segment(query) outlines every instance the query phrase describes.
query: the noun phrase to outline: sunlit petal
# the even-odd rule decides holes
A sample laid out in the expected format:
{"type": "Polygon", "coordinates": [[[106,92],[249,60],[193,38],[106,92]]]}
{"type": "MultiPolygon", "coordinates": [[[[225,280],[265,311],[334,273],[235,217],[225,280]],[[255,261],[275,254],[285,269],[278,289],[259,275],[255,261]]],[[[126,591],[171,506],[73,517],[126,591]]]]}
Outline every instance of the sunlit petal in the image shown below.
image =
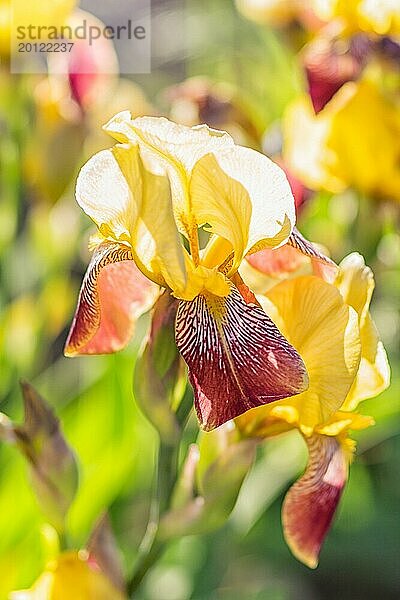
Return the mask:
{"type": "Polygon", "coordinates": [[[158,292],[157,286],[143,276],[133,261],[131,252],[128,247],[119,244],[106,242],[99,246],[94,253],[83,281],[78,301],[78,305],[65,347],[65,355],[70,356],[81,354],[97,354],[114,352],[124,347],[132,336],[135,323],[138,317],[152,306],[158,292]]]}
{"type": "Polygon", "coordinates": [[[141,180],[139,168],[139,159],[138,148],[133,146],[124,150],[117,146],[113,149],[101,151],[93,156],[82,168],[77,180],[76,191],[76,197],[79,204],[82,208],[94,221],[103,235],[117,241],[130,242],[130,232],[139,212],[141,195],[141,180]],[[135,185],[128,185],[135,180],[135,185]]]}
{"type": "Polygon", "coordinates": [[[378,332],[369,312],[369,307],[374,287],[374,280],[372,271],[365,263],[363,257],[357,253],[352,253],[340,263],[340,271],[335,283],[346,302],[356,310],[359,316],[361,347],[361,360],[357,376],[342,408],[346,410],[353,410],[363,400],[375,396],[388,387],[390,380],[390,369],[385,350],[379,336],[378,332]]]}
{"type": "Polygon", "coordinates": [[[284,171],[264,155],[249,148],[237,146],[205,155],[194,167],[191,183],[193,210],[198,224],[208,223],[211,231],[227,239],[232,245],[235,255],[232,271],[236,269],[245,254],[261,243],[274,247],[286,241],[295,222],[295,213],[293,196],[284,171]]]}
{"type": "MultiPolygon", "coordinates": [[[[316,425],[324,422],[342,406],[356,375],[360,360],[360,347],[358,321],[355,311],[346,305],[335,287],[316,277],[306,276],[285,281],[272,288],[267,294],[267,299],[259,298],[262,305],[288,340],[296,349],[302,357],[306,366],[310,382],[308,390],[289,400],[281,401],[279,405],[292,405],[298,410],[298,425],[305,435],[310,435],[316,425]]],[[[275,407],[269,407],[272,412],[275,407]]]]}
{"type": "Polygon", "coordinates": [[[176,339],[178,347],[189,368],[189,376],[195,392],[195,404],[200,423],[204,429],[210,430],[254,407],[301,392],[307,387],[307,375],[302,360],[296,351],[288,343],[262,309],[252,304],[247,304],[233,285],[230,295],[226,298],[219,298],[212,295],[200,295],[192,301],[180,303],[177,316],[176,339]]]}
{"type": "Polygon", "coordinates": [[[185,288],[187,278],[184,255],[184,251],[174,219],[172,207],[171,191],[168,178],[163,175],[154,173],[145,168],[140,160],[140,170],[143,190],[139,215],[132,229],[131,240],[135,261],[144,274],[154,281],[162,285],[170,287],[177,294],[185,288]]]}
{"type": "Polygon", "coordinates": [[[127,110],[116,115],[105,125],[104,129],[119,141],[138,143],[147,166],[161,163],[167,172],[171,183],[174,210],[177,223],[180,229],[189,239],[192,235],[194,226],[189,188],[189,181],[193,167],[201,157],[211,152],[234,145],[233,139],[226,133],[212,129],[205,125],[196,126],[191,128],[171,122],[167,119],[158,117],[144,117],[133,119],[127,110]]]}

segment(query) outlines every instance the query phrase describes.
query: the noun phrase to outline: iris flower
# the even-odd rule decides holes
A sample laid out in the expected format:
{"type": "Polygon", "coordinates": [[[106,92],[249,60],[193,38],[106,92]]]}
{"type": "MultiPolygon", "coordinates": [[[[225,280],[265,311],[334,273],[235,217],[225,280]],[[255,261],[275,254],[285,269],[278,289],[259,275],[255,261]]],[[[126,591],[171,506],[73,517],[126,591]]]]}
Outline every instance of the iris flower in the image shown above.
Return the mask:
{"type": "Polygon", "coordinates": [[[373,419],[354,412],[360,401],[377,395],[389,385],[390,372],[385,352],[369,312],[369,306],[374,285],[372,273],[359,254],[354,253],[343,260],[333,284],[313,275],[301,275],[281,282],[271,288],[260,300],[265,309],[303,358],[309,375],[309,389],[295,397],[282,400],[271,405],[254,409],[236,419],[237,425],[245,437],[258,437],[262,439],[296,428],[305,440],[309,454],[308,464],[304,474],[290,489],[283,504],[282,519],[286,541],[297,558],[312,568],[317,566],[320,549],[330,526],[347,479],[349,466],[356,445],[348,436],[348,431],[362,429],[373,424],[373,419]]]}
{"type": "Polygon", "coordinates": [[[284,156],[286,164],[301,181],[308,187],[315,190],[325,190],[335,193],[341,192],[350,186],[370,196],[400,200],[400,147],[399,143],[400,129],[400,121],[397,107],[389,95],[385,95],[374,82],[365,80],[345,83],[341,88],[316,116],[310,99],[302,96],[289,106],[284,119],[284,156]],[[360,143],[360,132],[362,132],[362,143],[360,143]]]}
{"type": "MultiPolygon", "coordinates": [[[[264,248],[273,248],[284,244],[297,245],[300,238],[294,227],[295,215],[293,196],[283,171],[265,156],[248,148],[237,146],[228,134],[202,126],[188,128],[157,117],[131,118],[129,111],[115,116],[104,128],[119,142],[112,148],[99,152],[83,167],[78,178],[76,192],[77,201],[99,228],[89,243],[94,252],[82,285],[77,309],[66,344],[66,355],[106,353],[122,349],[132,336],[135,319],[153,305],[162,287],[179,300],[176,322],[176,344],[188,366],[189,378],[194,389],[195,405],[203,429],[210,430],[254,407],[303,392],[307,388],[308,378],[302,359],[262,309],[247,290],[237,272],[245,256],[264,248]],[[202,249],[199,242],[200,227],[211,235],[202,249]]],[[[313,252],[311,245],[303,241],[303,252],[313,252]]]]}

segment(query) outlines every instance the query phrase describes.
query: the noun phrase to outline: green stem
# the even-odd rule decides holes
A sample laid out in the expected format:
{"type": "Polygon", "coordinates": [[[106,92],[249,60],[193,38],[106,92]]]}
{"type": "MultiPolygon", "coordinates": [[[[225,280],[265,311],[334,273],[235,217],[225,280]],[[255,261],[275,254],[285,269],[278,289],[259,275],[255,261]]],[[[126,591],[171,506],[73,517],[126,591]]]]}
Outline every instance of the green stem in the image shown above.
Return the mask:
{"type": "Polygon", "coordinates": [[[150,510],[149,520],[146,531],[139,548],[139,555],[132,576],[127,585],[128,596],[132,598],[134,593],[140,585],[148,570],[159,558],[164,548],[164,543],[160,542],[157,537],[161,515],[167,510],[170,500],[177,475],[178,463],[178,453],[179,445],[175,446],[166,445],[160,442],[158,454],[157,475],[157,482],[155,487],[155,491],[150,510]]]}
{"type": "MultiPolygon", "coordinates": [[[[161,440],[159,446],[155,489],[150,511],[149,519],[145,534],[139,548],[139,553],[133,573],[127,584],[128,596],[132,598],[148,571],[160,557],[165,547],[166,543],[159,540],[158,535],[160,520],[163,514],[168,510],[178,474],[178,466],[180,439],[175,445],[167,444],[161,440]]],[[[191,387],[188,385],[176,415],[182,432],[192,407],[193,397],[191,387]]]]}

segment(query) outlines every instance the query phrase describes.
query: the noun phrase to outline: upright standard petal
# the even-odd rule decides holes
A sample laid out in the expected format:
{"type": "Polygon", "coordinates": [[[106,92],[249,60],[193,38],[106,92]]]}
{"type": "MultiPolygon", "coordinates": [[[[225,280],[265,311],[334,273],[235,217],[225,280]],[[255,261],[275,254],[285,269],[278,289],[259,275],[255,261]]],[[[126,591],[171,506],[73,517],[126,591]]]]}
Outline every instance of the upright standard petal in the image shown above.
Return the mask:
{"type": "Polygon", "coordinates": [[[191,199],[189,191],[189,183],[193,167],[201,157],[211,152],[234,145],[233,139],[227,133],[212,129],[205,125],[196,126],[191,128],[174,123],[165,118],[155,117],[144,117],[133,119],[127,110],[116,115],[105,125],[104,129],[119,141],[138,144],[144,159],[149,165],[160,164],[167,171],[171,184],[173,203],[176,221],[181,232],[191,240],[197,228],[192,211],[191,199]]]}
{"type": "Polygon", "coordinates": [[[364,259],[359,253],[352,253],[344,259],[339,266],[340,270],[335,283],[346,302],[356,310],[359,318],[361,345],[361,360],[357,376],[342,408],[346,410],[354,410],[361,401],[375,396],[387,388],[390,382],[390,369],[385,350],[380,338],[374,322],[369,312],[369,307],[374,287],[374,280],[372,270],[365,264],[364,259]]]}
{"type": "Polygon", "coordinates": [[[235,146],[210,153],[200,159],[194,167],[190,186],[194,216],[199,224],[209,224],[209,230],[231,242],[234,253],[234,259],[231,272],[236,271],[245,253],[264,247],[276,247],[286,242],[290,235],[295,222],[295,212],[294,201],[290,186],[283,170],[264,155],[249,148],[235,146]]]}
{"type": "Polygon", "coordinates": [[[105,238],[114,241],[122,241],[131,246],[136,263],[144,274],[159,285],[180,289],[186,286],[186,275],[183,252],[173,214],[169,179],[162,169],[149,170],[143,163],[138,145],[118,144],[113,148],[99,152],[83,167],[78,178],[76,189],[77,202],[94,221],[105,238]]]}
{"type": "Polygon", "coordinates": [[[141,196],[141,179],[139,167],[139,157],[138,148],[134,146],[122,148],[117,146],[113,149],[103,150],[93,156],[82,168],[77,179],[76,190],[76,198],[79,205],[93,220],[104,237],[119,241],[130,242],[130,232],[139,212],[141,196]]]}
{"type": "Polygon", "coordinates": [[[135,261],[144,274],[154,281],[173,290],[177,295],[186,287],[187,275],[185,264],[184,249],[182,245],[174,218],[173,211],[170,184],[168,178],[162,174],[153,173],[145,167],[142,161],[140,161],[140,171],[143,188],[140,211],[137,220],[132,229],[131,236],[132,250],[134,254],[135,261]]]}
{"type": "Polygon", "coordinates": [[[133,261],[130,249],[126,246],[115,243],[105,242],[96,248],[84,278],[79,296],[77,308],[65,347],[65,354],[70,357],[79,354],[94,354],[111,353],[121,349],[126,345],[132,335],[136,320],[143,313],[150,309],[154,302],[159,288],[146,278],[139,270],[133,261]]]}
{"type": "Polygon", "coordinates": [[[189,368],[189,377],[194,389],[196,409],[200,423],[205,430],[210,430],[254,407],[302,392],[308,385],[307,374],[302,359],[260,307],[246,303],[236,288],[232,284],[231,293],[225,298],[217,297],[210,294],[202,294],[191,301],[181,301],[178,309],[176,325],[176,343],[189,368]]]}
{"type": "Polygon", "coordinates": [[[258,297],[266,311],[303,358],[309,375],[310,384],[308,390],[294,398],[282,401],[270,409],[276,416],[280,416],[275,411],[281,411],[283,405],[297,409],[295,422],[305,435],[310,435],[318,424],[324,422],[341,407],[355,378],[359,366],[361,350],[357,315],[354,310],[346,305],[335,287],[316,277],[304,276],[282,282],[269,291],[266,299],[258,297]]]}
{"type": "Polygon", "coordinates": [[[336,438],[315,434],[306,440],[309,452],[309,460],[307,468],[304,474],[290,489],[285,498],[282,509],[282,521],[285,539],[293,554],[302,562],[311,568],[316,568],[321,547],[330,527],[348,476],[348,463],[346,455],[340,443],[336,438]]]}

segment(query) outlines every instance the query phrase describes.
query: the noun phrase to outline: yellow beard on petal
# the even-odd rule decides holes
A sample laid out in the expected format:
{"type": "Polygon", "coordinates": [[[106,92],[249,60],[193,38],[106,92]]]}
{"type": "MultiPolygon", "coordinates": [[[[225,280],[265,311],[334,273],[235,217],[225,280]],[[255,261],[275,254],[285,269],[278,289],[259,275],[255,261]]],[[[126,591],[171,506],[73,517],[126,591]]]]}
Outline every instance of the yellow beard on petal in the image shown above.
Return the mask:
{"type": "Polygon", "coordinates": [[[187,286],[182,290],[174,290],[171,295],[183,300],[192,300],[201,293],[207,292],[219,297],[226,297],[230,292],[230,285],[224,274],[214,268],[212,269],[200,265],[196,267],[192,266],[191,270],[188,270],[187,286]]]}

